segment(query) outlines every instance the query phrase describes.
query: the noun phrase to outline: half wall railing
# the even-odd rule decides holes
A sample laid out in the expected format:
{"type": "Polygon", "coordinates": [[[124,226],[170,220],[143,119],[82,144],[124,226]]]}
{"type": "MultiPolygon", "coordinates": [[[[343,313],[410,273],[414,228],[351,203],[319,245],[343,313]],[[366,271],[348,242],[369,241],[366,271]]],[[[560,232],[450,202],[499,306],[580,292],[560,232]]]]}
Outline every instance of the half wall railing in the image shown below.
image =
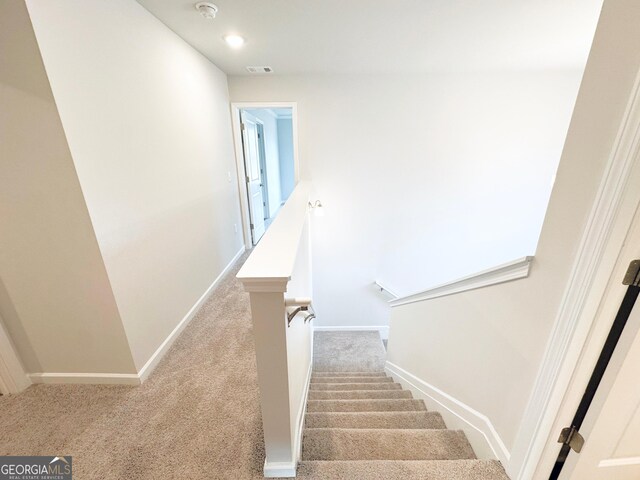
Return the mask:
{"type": "Polygon", "coordinates": [[[246,261],[237,276],[249,293],[255,345],[266,456],[264,468],[264,477],[294,477],[300,456],[302,429],[312,362],[312,321],[309,317],[312,310],[311,266],[308,204],[310,199],[311,185],[307,182],[300,182],[274,221],[246,261]],[[296,306],[302,307],[294,316],[290,316],[296,306]]]}

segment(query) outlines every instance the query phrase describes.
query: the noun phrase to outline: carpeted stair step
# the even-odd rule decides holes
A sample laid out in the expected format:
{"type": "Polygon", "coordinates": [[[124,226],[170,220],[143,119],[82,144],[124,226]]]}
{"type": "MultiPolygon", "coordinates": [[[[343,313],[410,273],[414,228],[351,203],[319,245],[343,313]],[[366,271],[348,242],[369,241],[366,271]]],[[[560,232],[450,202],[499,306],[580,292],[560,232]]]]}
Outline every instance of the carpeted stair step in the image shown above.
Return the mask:
{"type": "Polygon", "coordinates": [[[304,434],[302,460],[442,460],[475,459],[475,455],[466,437],[462,431],[447,430],[439,429],[435,430],[423,429],[340,429],[328,428],[313,429],[307,428],[304,434]]]}
{"type": "Polygon", "coordinates": [[[312,378],[319,377],[387,377],[387,374],[384,372],[312,372],[312,378]]]}
{"type": "Polygon", "coordinates": [[[335,391],[348,390],[401,390],[402,388],[400,384],[396,383],[361,383],[356,382],[352,383],[310,383],[309,387],[310,391],[323,390],[335,391]]]}
{"type": "Polygon", "coordinates": [[[427,411],[426,406],[422,400],[406,399],[361,399],[357,400],[309,400],[307,406],[307,412],[347,412],[366,411],[370,412],[389,411],[427,411]]]}
{"type": "Polygon", "coordinates": [[[321,376],[319,377],[314,377],[311,379],[311,383],[384,383],[386,382],[393,383],[393,378],[389,377],[377,377],[357,376],[353,377],[339,376],[338,377],[332,376],[321,376]]]}
{"type": "Polygon", "coordinates": [[[354,390],[332,391],[325,390],[323,391],[313,391],[309,392],[309,400],[325,400],[356,399],[409,399],[413,398],[411,392],[406,390],[354,390]]]}
{"type": "Polygon", "coordinates": [[[378,429],[446,429],[446,426],[439,412],[415,411],[407,411],[405,412],[321,412],[307,413],[305,417],[305,428],[355,428],[378,429]]]}
{"type": "Polygon", "coordinates": [[[494,460],[436,460],[408,461],[374,460],[372,461],[303,461],[299,465],[296,477],[300,480],[322,479],[327,480],[345,480],[349,479],[368,480],[405,480],[409,479],[424,480],[510,480],[499,462],[494,460]]]}

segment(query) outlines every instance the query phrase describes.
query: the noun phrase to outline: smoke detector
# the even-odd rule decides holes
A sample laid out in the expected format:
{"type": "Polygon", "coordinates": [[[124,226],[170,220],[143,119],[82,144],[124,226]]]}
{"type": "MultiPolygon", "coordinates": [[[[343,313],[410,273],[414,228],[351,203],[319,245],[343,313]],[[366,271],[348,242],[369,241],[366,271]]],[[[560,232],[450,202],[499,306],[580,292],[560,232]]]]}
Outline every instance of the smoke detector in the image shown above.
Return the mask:
{"type": "Polygon", "coordinates": [[[214,19],[219,11],[218,7],[214,4],[207,2],[200,2],[195,4],[195,8],[204,18],[209,19],[214,19]]]}
{"type": "Polygon", "coordinates": [[[247,66],[246,69],[249,73],[257,74],[260,73],[273,73],[273,69],[271,67],[267,66],[247,66]]]}

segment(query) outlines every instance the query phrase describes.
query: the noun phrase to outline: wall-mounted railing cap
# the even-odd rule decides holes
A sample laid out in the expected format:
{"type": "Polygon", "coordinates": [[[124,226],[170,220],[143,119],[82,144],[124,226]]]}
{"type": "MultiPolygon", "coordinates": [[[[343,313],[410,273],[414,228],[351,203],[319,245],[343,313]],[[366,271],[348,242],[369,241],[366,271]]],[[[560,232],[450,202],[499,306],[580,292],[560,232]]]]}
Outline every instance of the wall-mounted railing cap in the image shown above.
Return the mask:
{"type": "Polygon", "coordinates": [[[426,289],[420,292],[397,298],[388,302],[391,307],[395,307],[455,294],[503,283],[528,277],[531,265],[534,259],[534,256],[526,256],[488,269],[462,278],[426,289]]]}

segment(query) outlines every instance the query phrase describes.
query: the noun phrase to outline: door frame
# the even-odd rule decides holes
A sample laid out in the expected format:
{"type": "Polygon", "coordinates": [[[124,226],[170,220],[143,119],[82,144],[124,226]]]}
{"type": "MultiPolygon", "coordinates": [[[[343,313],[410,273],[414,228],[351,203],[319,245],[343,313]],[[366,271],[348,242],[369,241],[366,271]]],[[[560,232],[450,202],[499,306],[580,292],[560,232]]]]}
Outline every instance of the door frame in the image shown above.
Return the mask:
{"type": "MultiPolygon", "coordinates": [[[[599,312],[594,327],[602,324],[608,336],[604,345],[597,345],[599,355],[605,357],[598,359],[598,364],[592,370],[589,387],[585,390],[579,410],[575,412],[572,424],[578,426],[578,431],[586,440],[585,448],[578,454],[570,450],[561,465],[551,478],[564,478],[575,473],[575,469],[583,461],[593,460],[595,452],[601,451],[602,443],[611,438],[602,435],[602,421],[600,417],[605,407],[611,415],[611,409],[607,406],[612,391],[619,395],[619,374],[634,363],[627,364],[632,349],[637,349],[638,335],[640,335],[640,306],[639,287],[623,285],[622,281],[629,267],[628,259],[640,259],[640,209],[635,216],[632,228],[618,258],[617,264],[609,281],[606,297],[617,299],[624,292],[618,311],[613,313],[608,307],[599,312]],[[599,428],[598,436],[594,436],[594,428],[599,428]],[[608,355],[610,360],[605,360],[608,355]]],[[[613,458],[603,454],[596,468],[622,467],[640,464],[636,456],[613,458]]],[[[605,300],[604,305],[614,304],[614,300],[605,300]]],[[[591,352],[587,351],[585,357],[592,358],[591,352]]],[[[601,470],[600,474],[605,474],[606,470],[601,470]]],[[[601,334],[595,333],[599,338],[601,334]]]]}
{"type": "Polygon", "coordinates": [[[578,251],[542,363],[521,427],[533,430],[522,452],[523,462],[514,480],[548,479],[560,449],[557,439],[561,428],[571,422],[607,335],[613,318],[626,289],[621,284],[622,276],[614,278],[624,261],[619,256],[631,230],[636,212],[640,206],[640,71],[636,79],[593,206],[578,251]],[[610,286],[618,280],[620,288],[612,295],[610,286]]]}
{"type": "MultiPolygon", "coordinates": [[[[250,192],[246,188],[248,183],[246,177],[244,180],[247,202],[249,223],[253,225],[253,229],[248,230],[251,238],[251,245],[255,246],[260,239],[255,239],[254,236],[256,232],[256,226],[262,223],[264,224],[269,217],[268,196],[268,190],[266,170],[266,150],[264,144],[264,124],[262,120],[252,114],[240,109],[240,121],[249,122],[254,124],[256,128],[257,140],[257,149],[260,183],[260,187],[262,198],[262,219],[256,219],[256,212],[251,211],[251,205],[252,205],[250,192]]],[[[242,150],[242,156],[245,175],[248,168],[249,170],[248,161],[246,154],[246,148],[248,140],[243,137],[247,134],[246,130],[241,130],[242,150]]],[[[261,237],[266,233],[262,232],[261,237]]]]}
{"type": "Polygon", "coordinates": [[[261,120],[254,117],[256,119],[258,128],[258,143],[260,159],[259,161],[261,172],[260,171],[262,185],[263,205],[263,211],[265,216],[264,221],[271,218],[270,210],[269,193],[268,177],[266,157],[265,135],[264,130],[264,124],[261,120]]]}
{"type": "Polygon", "coordinates": [[[242,109],[259,108],[292,108],[292,128],[293,144],[294,166],[294,178],[297,185],[300,175],[298,148],[298,125],[297,102],[232,102],[231,106],[232,128],[234,141],[236,164],[238,186],[241,210],[243,235],[246,250],[253,248],[251,236],[249,209],[246,184],[245,180],[246,174],[244,159],[242,140],[242,135],[240,121],[240,112],[242,109]]]}

